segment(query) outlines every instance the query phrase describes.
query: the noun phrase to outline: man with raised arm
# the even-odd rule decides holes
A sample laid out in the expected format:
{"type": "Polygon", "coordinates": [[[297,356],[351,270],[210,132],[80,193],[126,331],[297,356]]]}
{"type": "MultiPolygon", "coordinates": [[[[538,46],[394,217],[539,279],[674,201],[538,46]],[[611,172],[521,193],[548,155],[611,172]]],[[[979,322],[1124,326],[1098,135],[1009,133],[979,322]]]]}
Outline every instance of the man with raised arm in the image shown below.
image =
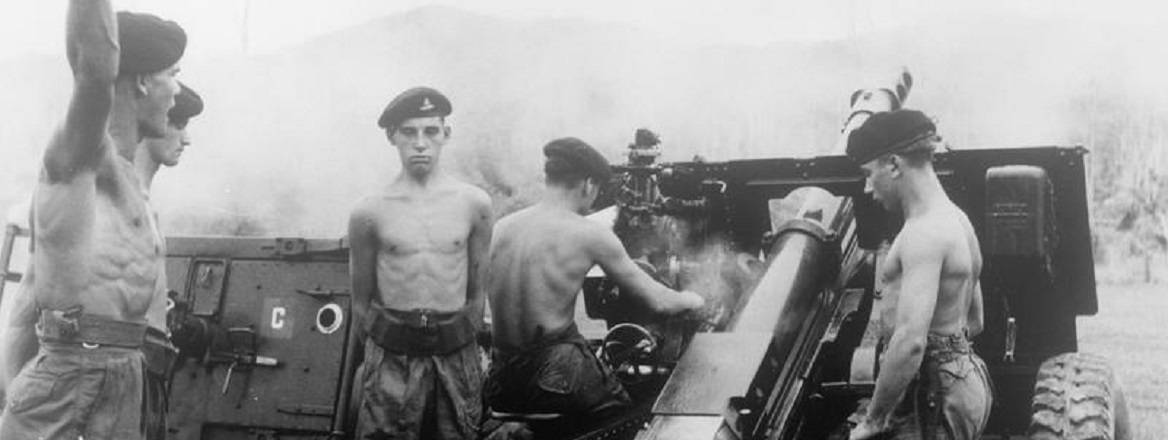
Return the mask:
{"type": "Polygon", "coordinates": [[[452,131],[445,119],[451,112],[450,100],[433,88],[417,87],[401,93],[389,103],[377,122],[399,154],[402,171],[389,186],[361,200],[351,214],[349,227],[350,263],[356,320],[365,337],[365,353],[360,384],[363,397],[358,415],[357,438],[424,439],[475,439],[481,415],[481,362],[476,337],[483,320],[484,295],[481,290],[481,271],[490,239],[492,217],[490,198],[483,190],[453,178],[442,170],[439,159],[452,131]]]}
{"type": "MultiPolygon", "coordinates": [[[[165,439],[165,422],[169,385],[169,376],[177,351],[166,336],[169,332],[166,326],[166,309],[154,307],[146,317],[153,330],[148,331],[142,349],[145,359],[145,388],[143,413],[147,439],[165,439]]],[[[203,104],[201,97],[191,89],[180,83],[180,93],[175,96],[175,104],[168,113],[168,122],[164,137],[145,137],[136,151],[133,162],[144,190],[148,193],[155,175],[161,165],[172,166],[177,165],[179,157],[190,141],[186,126],[191,118],[202,112],[203,104]]],[[[10,318],[12,325],[4,337],[6,375],[4,380],[11,381],[27,361],[35,356],[39,347],[34,328],[39,316],[33,304],[35,299],[32,293],[35,277],[33,268],[30,264],[23,276],[20,290],[16,292],[11,306],[14,311],[12,316],[23,316],[23,318],[10,318]]],[[[165,279],[160,276],[158,288],[166,291],[165,279]]]]}
{"type": "Polygon", "coordinates": [[[920,111],[904,109],[872,115],[861,127],[850,134],[846,153],[860,165],[865,176],[865,188],[885,209],[904,215],[904,225],[891,245],[876,276],[882,277],[885,297],[894,298],[892,326],[881,336],[887,340],[873,397],[864,416],[851,432],[851,439],[867,439],[883,433],[893,438],[978,439],[985,427],[993,401],[986,366],[974,352],[969,339],[982,331],[983,323],[982,298],[979,280],[982,262],[978,240],[966,215],[948,198],[933,168],[933,154],[940,141],[933,122],[920,111]]]}
{"type": "Polygon", "coordinates": [[[143,136],[162,136],[177,92],[178,62],[185,48],[186,35],[177,24],[149,15],[122,12],[115,16],[107,0],[72,0],[68,9],[66,55],[74,76],[73,91],[65,121],[47,147],[33,203],[34,248],[32,263],[36,272],[25,314],[15,310],[13,326],[34,327],[39,347],[31,362],[23,363],[20,356],[6,357],[6,371],[20,370],[7,386],[7,405],[0,432],[1,439],[47,438],[126,439],[143,438],[143,347],[148,336],[165,339],[149,317],[165,316],[164,261],[163,243],[143,187],[131,161],[143,136]]]}
{"type": "Polygon", "coordinates": [[[608,161],[589,145],[572,137],[552,141],[543,148],[545,156],[546,193],[539,203],[501,219],[495,228],[490,249],[487,286],[492,314],[493,336],[492,364],[485,387],[486,402],[493,412],[560,415],[599,424],[629,406],[630,398],[613,375],[588,348],[586,340],[578,332],[574,319],[576,299],[589,270],[597,264],[628,293],[638,298],[652,310],[665,315],[703,308],[704,300],[693,292],[676,292],[654,281],[628,255],[612,229],[585,218],[602,187],[612,176],[608,161]]]}

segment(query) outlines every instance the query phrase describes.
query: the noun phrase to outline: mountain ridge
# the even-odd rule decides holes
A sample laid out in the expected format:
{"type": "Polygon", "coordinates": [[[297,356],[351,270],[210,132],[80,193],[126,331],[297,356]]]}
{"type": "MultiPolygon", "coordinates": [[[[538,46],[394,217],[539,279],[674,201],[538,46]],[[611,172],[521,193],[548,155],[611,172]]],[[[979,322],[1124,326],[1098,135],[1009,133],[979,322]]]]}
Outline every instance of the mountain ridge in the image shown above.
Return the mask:
{"type": "MultiPolygon", "coordinates": [[[[168,231],[175,233],[222,233],[221,218],[246,219],[267,234],[336,235],[343,233],[346,211],[357,198],[384,184],[397,168],[396,155],[374,123],[383,106],[399,91],[421,83],[442,89],[454,101],[454,134],[444,158],[446,169],[491,191],[504,212],[538,195],[542,144],[558,136],[581,136],[617,162],[636,128],[646,126],[663,135],[667,160],[687,160],[695,154],[714,160],[827,153],[834,144],[849,93],[856,87],[887,84],[900,66],[908,65],[918,81],[909,103],[935,115],[949,142],[958,147],[1075,142],[1073,98],[1094,82],[1120,83],[1110,92],[1125,96],[1142,92],[1122,87],[1134,69],[1112,67],[1134,63],[1121,42],[1099,37],[1109,32],[1076,29],[1072,24],[1025,18],[976,17],[946,18],[897,30],[881,30],[861,39],[751,45],[697,44],[675,41],[632,26],[578,18],[523,20],[500,18],[448,7],[430,6],[378,18],[266,54],[223,58],[199,65],[185,64],[182,79],[201,92],[208,110],[190,124],[194,143],[178,168],[164,170],[156,182],[155,197],[168,231]]],[[[16,146],[19,157],[0,183],[0,208],[26,198],[37,169],[35,160],[63,113],[69,81],[64,60],[45,57],[0,64],[0,76],[10,108],[0,110],[0,144],[16,146]]]]}

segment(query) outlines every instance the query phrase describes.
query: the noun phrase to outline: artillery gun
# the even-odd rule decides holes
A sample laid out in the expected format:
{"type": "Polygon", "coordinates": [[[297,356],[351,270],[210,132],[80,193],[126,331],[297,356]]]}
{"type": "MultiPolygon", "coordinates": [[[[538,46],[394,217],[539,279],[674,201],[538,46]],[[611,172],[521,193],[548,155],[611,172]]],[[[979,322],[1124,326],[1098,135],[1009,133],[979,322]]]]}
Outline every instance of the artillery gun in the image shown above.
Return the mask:
{"type": "MultiPolygon", "coordinates": [[[[589,315],[607,320],[612,329],[602,346],[623,355],[607,356],[613,369],[639,384],[658,382],[658,391],[634,393],[654,400],[635,439],[797,439],[846,438],[845,422],[861,399],[872,396],[880,349],[873,333],[880,325],[880,286],[876,276],[882,245],[893,237],[903,221],[882,210],[864,191],[860,168],[845,156],[706,162],[655,163],[640,156],[633,143],[628,164],[616,166],[618,187],[609,201],[618,207],[614,228],[631,255],[659,279],[676,288],[714,293],[715,319],[694,327],[652,317],[621,297],[618,287],[600,278],[584,286],[589,315]],[[633,325],[640,331],[614,331],[633,325]]],[[[1075,317],[1094,314],[1097,308],[1087,201],[1085,148],[1052,146],[939,152],[934,166],[948,195],[967,215],[980,239],[985,263],[981,281],[985,304],[985,331],[975,339],[976,351],[987,363],[997,391],[986,438],[1127,438],[1126,408],[1109,366],[1099,357],[1077,353],[1075,317]]],[[[839,153],[849,133],[874,112],[899,108],[911,88],[911,76],[904,72],[893,88],[861,90],[852,95],[852,110],[843,127],[839,153]]]]}
{"type": "MultiPolygon", "coordinates": [[[[619,287],[597,272],[584,283],[584,304],[589,316],[606,321],[608,331],[594,342],[601,359],[617,372],[637,404],[627,415],[594,431],[570,435],[580,438],[669,439],[814,439],[838,437],[858,402],[872,393],[880,348],[872,334],[879,323],[880,286],[875,278],[882,243],[894,235],[900,223],[864,194],[860,169],[844,156],[660,163],[660,138],[644,129],[629,147],[628,163],[616,165],[613,186],[598,203],[630,253],[652,276],[673,287],[707,293],[712,307],[699,316],[659,319],[622,295],[619,287]]],[[[170,325],[183,356],[172,380],[168,436],[178,439],[347,439],[352,431],[353,383],[360,347],[352,336],[346,240],[281,238],[170,237],[167,270],[173,304],[170,325]]],[[[1084,148],[1050,147],[949,151],[937,155],[936,170],[951,199],[967,213],[981,241],[985,264],[981,280],[985,302],[985,331],[974,341],[978,354],[987,361],[997,391],[987,438],[1127,438],[1126,411],[1108,365],[1097,357],[1077,353],[1075,317],[1095,313],[1097,307],[1089,225],[1084,148]]],[[[852,112],[844,122],[841,140],[873,112],[900,107],[912,86],[907,72],[892,87],[861,90],[852,96],[852,112]]],[[[0,262],[5,284],[21,281],[9,257],[24,250],[29,230],[13,224],[7,227],[0,262]]],[[[543,432],[543,438],[568,438],[565,432],[543,432]]]]}

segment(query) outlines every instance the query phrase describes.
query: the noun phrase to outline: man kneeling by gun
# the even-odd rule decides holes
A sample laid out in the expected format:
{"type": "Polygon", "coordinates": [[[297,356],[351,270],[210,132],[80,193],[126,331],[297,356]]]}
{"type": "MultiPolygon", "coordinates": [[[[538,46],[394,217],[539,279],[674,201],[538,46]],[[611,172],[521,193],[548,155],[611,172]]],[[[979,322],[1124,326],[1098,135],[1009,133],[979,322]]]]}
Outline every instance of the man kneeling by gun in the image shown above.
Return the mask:
{"type": "MultiPolygon", "coordinates": [[[[633,262],[612,230],[584,217],[612,173],[607,160],[588,144],[574,138],[554,140],[544,147],[547,192],[539,203],[500,220],[495,226],[489,251],[487,285],[493,321],[492,363],[484,389],[486,401],[495,416],[522,415],[525,420],[568,419],[569,426],[582,430],[602,425],[628,408],[631,400],[617,379],[592,353],[573,322],[577,295],[589,270],[597,264],[628,293],[639,298],[657,313],[672,314],[704,308],[705,300],[694,292],[676,292],[656,282],[633,262]]],[[[511,421],[490,435],[488,439],[531,438],[532,432],[521,422],[511,421]]]]}

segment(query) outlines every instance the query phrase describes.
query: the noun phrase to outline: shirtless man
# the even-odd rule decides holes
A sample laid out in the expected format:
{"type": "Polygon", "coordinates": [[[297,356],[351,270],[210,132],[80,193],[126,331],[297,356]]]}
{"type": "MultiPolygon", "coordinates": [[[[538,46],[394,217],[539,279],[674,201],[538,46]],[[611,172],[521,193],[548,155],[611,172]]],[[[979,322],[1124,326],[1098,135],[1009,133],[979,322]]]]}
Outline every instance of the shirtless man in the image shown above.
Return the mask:
{"type": "Polygon", "coordinates": [[[900,439],[931,438],[978,439],[985,427],[993,401],[986,366],[973,350],[969,339],[982,331],[983,323],[982,298],[979,280],[982,262],[978,240],[967,217],[946,195],[932,167],[933,153],[939,141],[932,121],[918,110],[901,110],[875,114],[849,136],[847,154],[860,164],[866,178],[865,188],[885,209],[903,214],[905,224],[888,250],[878,276],[882,277],[886,297],[896,298],[891,327],[881,336],[888,341],[873,397],[864,416],[851,433],[850,439],[863,439],[886,433],[900,439]]]}
{"type": "MultiPolygon", "coordinates": [[[[143,407],[147,439],[165,439],[165,423],[169,372],[177,352],[166,336],[169,332],[166,325],[166,308],[152,307],[145,318],[151,327],[142,348],[145,358],[145,403],[143,407]]],[[[153,179],[160,165],[175,166],[183,149],[190,143],[185,128],[191,118],[201,113],[203,106],[201,98],[192,90],[180,83],[180,93],[175,96],[175,105],[169,110],[167,128],[163,137],[144,137],[136,151],[133,162],[145,194],[149,191],[153,179]]],[[[39,317],[31,291],[36,279],[31,263],[24,273],[20,289],[14,296],[12,306],[15,314],[24,318],[11,318],[12,325],[4,337],[5,361],[5,381],[11,381],[19,372],[21,367],[36,355],[39,347],[34,328],[39,317]]],[[[160,277],[158,289],[165,293],[167,288],[164,277],[160,277]]]]}
{"type": "Polygon", "coordinates": [[[452,131],[444,119],[451,111],[450,101],[435,89],[420,87],[403,92],[390,102],[377,122],[399,154],[403,171],[385,190],[361,200],[351,214],[349,227],[351,275],[356,319],[366,339],[361,381],[363,401],[359,409],[356,438],[429,439],[475,439],[481,414],[481,366],[476,337],[483,320],[484,297],[480,285],[482,263],[490,240],[492,215],[490,198],[484,191],[450,177],[440,169],[440,154],[452,131]]]}
{"type": "MultiPolygon", "coordinates": [[[[166,309],[155,308],[146,316],[151,328],[143,348],[145,357],[144,396],[143,414],[147,440],[163,440],[166,436],[166,420],[168,405],[170,376],[178,351],[170,342],[166,318],[166,309]]],[[[176,166],[183,151],[190,143],[190,137],[186,129],[190,119],[202,112],[204,104],[200,96],[180,81],[180,91],[174,98],[175,103],[168,113],[168,122],[162,137],[145,137],[136,152],[133,162],[144,190],[148,196],[155,175],[162,165],[170,167],[176,166]]],[[[168,287],[163,276],[157,288],[165,298],[168,287]]]]}
{"type": "Polygon", "coordinates": [[[656,282],[633,262],[612,230],[585,218],[611,171],[607,160],[589,145],[573,137],[551,141],[545,148],[546,193],[539,203],[502,219],[496,224],[490,249],[487,284],[493,320],[492,362],[485,389],[487,404],[494,411],[503,413],[550,414],[565,415],[582,422],[599,423],[625,409],[631,401],[617,379],[599,362],[577,330],[573,317],[577,297],[588,271],[597,264],[629,294],[641,299],[651,310],[665,315],[703,308],[704,300],[695,293],[674,291],[656,282]]]}
{"type": "Polygon", "coordinates": [[[150,137],[144,138],[136,152],[133,162],[137,171],[140,181],[147,190],[151,188],[154,177],[162,166],[173,167],[177,165],[183,152],[192,142],[187,126],[192,118],[202,113],[204,105],[202,98],[192,89],[179,81],[180,91],[175,97],[175,103],[168,113],[168,120],[165,132],[162,137],[150,137]]]}
{"type": "MultiPolygon", "coordinates": [[[[34,251],[31,264],[36,267],[27,313],[13,312],[17,326],[34,327],[40,349],[8,385],[8,405],[0,431],[0,439],[49,438],[142,439],[143,345],[147,338],[149,316],[165,316],[165,291],[158,289],[165,275],[163,244],[143,188],[130,161],[142,137],[162,135],[178,86],[176,77],[187,36],[177,24],[144,14],[120,13],[115,16],[107,0],[73,0],[69,4],[66,41],[67,57],[74,74],[74,89],[64,125],[48,145],[33,202],[34,251]]],[[[20,362],[19,356],[5,362],[20,362]]]]}

